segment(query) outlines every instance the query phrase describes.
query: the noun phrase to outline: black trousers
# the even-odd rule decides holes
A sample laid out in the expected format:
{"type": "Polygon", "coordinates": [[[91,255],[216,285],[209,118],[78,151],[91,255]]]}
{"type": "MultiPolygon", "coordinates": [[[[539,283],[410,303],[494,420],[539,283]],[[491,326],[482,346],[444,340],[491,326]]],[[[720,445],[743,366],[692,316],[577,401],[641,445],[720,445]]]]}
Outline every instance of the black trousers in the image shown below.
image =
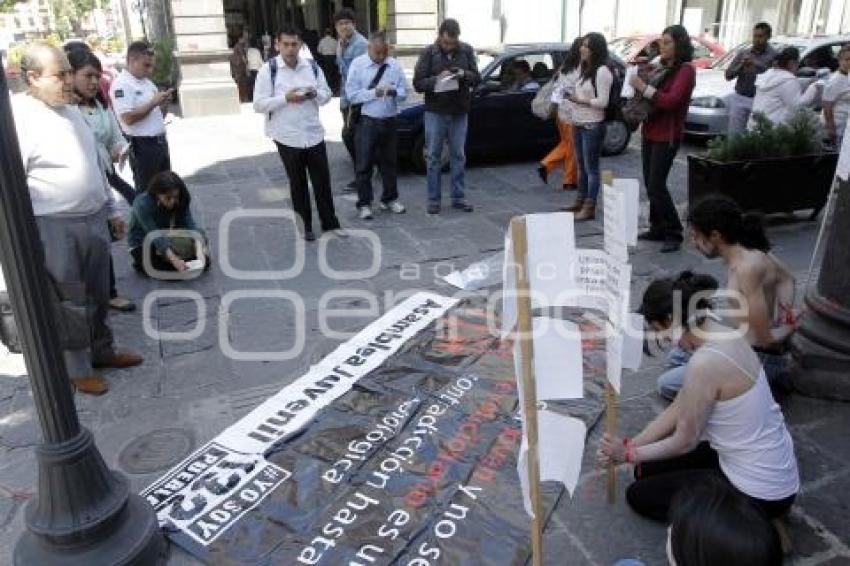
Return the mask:
{"type": "Polygon", "coordinates": [[[669,240],[682,241],[683,237],[683,227],[667,186],[667,179],[679,147],[679,143],[671,144],[667,142],[655,142],[643,139],[642,144],[642,160],[644,180],[650,205],[650,231],[655,235],[669,240]]]}
{"type": "Polygon", "coordinates": [[[131,146],[130,157],[130,162],[137,192],[146,191],[152,178],[157,174],[171,169],[169,148],[165,135],[154,137],[130,137],[131,146]]]}
{"type": "Polygon", "coordinates": [[[343,118],[342,140],[351,158],[352,162],[356,166],[356,149],[355,136],[356,126],[353,125],[349,126],[347,117],[348,113],[348,108],[341,110],[343,118]]]}
{"type": "Polygon", "coordinates": [[[284,145],[276,142],[277,147],[289,180],[291,196],[294,210],[302,220],[305,232],[312,231],[312,212],[310,202],[310,195],[307,177],[308,171],[313,188],[315,200],[323,232],[339,228],[340,224],[336,216],[331,190],[329,168],[325,142],[309,148],[297,148],[284,145]]]}
{"type": "Polygon", "coordinates": [[[373,168],[377,164],[382,180],[383,186],[381,202],[388,203],[398,199],[397,178],[397,147],[396,118],[376,119],[366,116],[362,116],[357,126],[355,135],[357,160],[356,167],[356,179],[358,194],[357,207],[370,206],[373,200],[372,174],[373,168]]]}
{"type": "MultiPolygon", "coordinates": [[[[635,512],[648,518],[663,522],[667,522],[671,503],[676,494],[682,489],[695,484],[719,478],[723,481],[728,482],[720,467],[717,453],[709,446],[708,442],[701,442],[694,451],[676,458],[662,461],[644,463],[635,469],[636,480],[626,489],[626,500],[635,512]]],[[[790,508],[796,495],[777,501],[768,501],[744,495],[770,518],[780,517],[790,508]]]]}

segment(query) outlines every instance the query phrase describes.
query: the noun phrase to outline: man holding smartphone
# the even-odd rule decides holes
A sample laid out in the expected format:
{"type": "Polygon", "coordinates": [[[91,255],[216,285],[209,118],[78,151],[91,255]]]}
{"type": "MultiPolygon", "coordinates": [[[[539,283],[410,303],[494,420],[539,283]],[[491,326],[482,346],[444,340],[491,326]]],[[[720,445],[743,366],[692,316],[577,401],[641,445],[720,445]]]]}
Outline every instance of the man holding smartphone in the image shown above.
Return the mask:
{"type": "Polygon", "coordinates": [[[754,26],[752,34],[752,44],[750,48],[741,50],[735,57],[725,72],[726,81],[736,80],[735,87],[735,93],[729,98],[729,123],[728,134],[732,135],[744,131],[750,116],[756,91],[756,77],[770,68],[778,54],[769,43],[772,33],[771,26],[765,22],[760,22],[754,26]]]}
{"type": "Polygon", "coordinates": [[[456,20],[446,19],[440,24],[437,41],[422,50],[416,63],[413,82],[416,91],[424,94],[425,103],[424,124],[427,155],[428,214],[439,214],[441,206],[442,145],[447,141],[449,148],[451,168],[451,188],[452,207],[469,213],[474,209],[465,199],[464,187],[465,147],[467,124],[472,88],[480,82],[480,76],[475,55],[471,46],[459,41],[460,27],[456,20]]]}
{"type": "Polygon", "coordinates": [[[151,179],[158,173],[171,169],[169,149],[166,137],[164,118],[174,93],[174,89],[160,91],[150,79],[154,63],[154,51],[147,41],[137,41],[130,44],[127,53],[127,66],[112,83],[110,90],[110,97],[123,131],[130,141],[130,162],[133,173],[136,191],[141,192],[146,190],[151,179]]]}
{"type": "Polygon", "coordinates": [[[340,225],[335,212],[330,183],[330,175],[323,129],[319,116],[319,106],[330,102],[332,94],[322,71],[314,61],[298,57],[302,44],[301,33],[288,25],[278,34],[277,45],[279,55],[265,64],[260,70],[256,80],[253,103],[254,110],[267,116],[265,133],[274,140],[288,176],[293,208],[303,222],[303,236],[308,242],[316,239],[312,226],[312,214],[307,176],[309,172],[323,232],[338,231],[340,225]]]}
{"type": "Polygon", "coordinates": [[[373,188],[371,183],[373,167],[377,165],[382,178],[383,186],[380,208],[398,214],[405,213],[405,207],[398,201],[396,116],[398,112],[398,102],[406,99],[407,85],[403,69],[396,59],[388,56],[389,49],[385,32],[376,32],[370,35],[367,53],[355,59],[350,66],[345,89],[351,104],[360,106],[360,114],[355,132],[356,156],[356,182],[358,194],[357,206],[361,220],[372,219],[373,188]]]}

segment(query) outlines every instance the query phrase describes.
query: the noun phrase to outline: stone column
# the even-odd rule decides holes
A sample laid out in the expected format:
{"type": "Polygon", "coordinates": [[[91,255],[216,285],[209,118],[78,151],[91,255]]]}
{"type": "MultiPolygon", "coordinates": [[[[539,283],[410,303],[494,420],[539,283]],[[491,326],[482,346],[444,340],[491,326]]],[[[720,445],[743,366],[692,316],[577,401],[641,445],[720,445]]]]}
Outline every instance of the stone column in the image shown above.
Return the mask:
{"type": "Polygon", "coordinates": [[[180,102],[183,117],[190,117],[239,113],[240,107],[237,87],[230,74],[229,58],[231,52],[228,48],[223,6],[223,0],[171,0],[178,64],[180,69],[180,84],[179,88],[180,102]]]}
{"type": "MultiPolygon", "coordinates": [[[[817,282],[810,284],[805,298],[806,314],[801,327],[793,336],[791,346],[794,359],[791,370],[795,389],[805,394],[817,397],[850,401],[850,246],[846,245],[850,237],[850,178],[844,178],[839,174],[830,206],[825,213],[831,220],[819,242],[823,249],[817,282]]],[[[843,151],[850,152],[850,144],[845,142],[843,151]]]]}
{"type": "Polygon", "coordinates": [[[420,50],[424,46],[434,41],[439,24],[438,20],[439,6],[438,0],[389,0],[387,8],[387,23],[388,39],[394,46],[394,56],[399,59],[405,69],[413,69],[420,50]]]}

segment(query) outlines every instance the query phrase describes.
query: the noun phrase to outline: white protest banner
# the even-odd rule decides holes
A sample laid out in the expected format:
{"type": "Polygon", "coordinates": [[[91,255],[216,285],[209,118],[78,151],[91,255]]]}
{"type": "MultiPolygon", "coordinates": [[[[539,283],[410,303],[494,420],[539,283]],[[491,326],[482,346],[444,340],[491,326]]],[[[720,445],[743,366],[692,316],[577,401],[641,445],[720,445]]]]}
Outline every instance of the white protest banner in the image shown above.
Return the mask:
{"type": "Polygon", "coordinates": [[[628,313],[630,297],[631,265],[627,263],[622,263],[610,257],[607,266],[605,294],[608,298],[609,309],[608,312],[608,317],[613,326],[618,329],[622,328],[625,318],[628,313]]]}
{"type": "MultiPolygon", "coordinates": [[[[577,325],[569,321],[547,317],[534,317],[532,321],[534,361],[534,371],[538,401],[568,399],[578,399],[583,397],[583,365],[580,330],[577,325]]],[[[515,358],[520,354],[515,345],[515,358]]]]}
{"type": "Polygon", "coordinates": [[[644,319],[642,315],[634,313],[630,313],[627,319],[626,326],[623,330],[622,357],[622,367],[625,369],[637,370],[641,367],[643,352],[643,341],[644,319]]]}
{"type": "MultiPolygon", "coordinates": [[[[540,481],[557,481],[565,485],[571,496],[574,494],[580,474],[586,435],[586,426],[582,420],[543,409],[538,411],[538,425],[540,476],[540,481]]],[[[523,500],[526,511],[530,517],[534,516],[532,509],[529,492],[527,466],[527,442],[524,436],[517,463],[517,468],[523,495],[523,500]]]]}
{"type": "Polygon", "coordinates": [[[613,188],[621,192],[624,198],[625,204],[625,230],[626,234],[625,239],[626,244],[630,246],[637,246],[640,186],[637,179],[617,178],[613,180],[613,188]]]}

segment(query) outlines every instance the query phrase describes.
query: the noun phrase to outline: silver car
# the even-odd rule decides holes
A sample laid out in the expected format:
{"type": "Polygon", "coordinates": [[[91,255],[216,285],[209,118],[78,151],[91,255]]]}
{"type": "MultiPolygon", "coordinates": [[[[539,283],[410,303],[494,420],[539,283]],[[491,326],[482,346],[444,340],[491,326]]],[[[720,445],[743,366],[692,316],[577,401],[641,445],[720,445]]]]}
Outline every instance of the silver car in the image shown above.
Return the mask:
{"type": "MultiPolygon", "coordinates": [[[[727,133],[729,116],[728,110],[729,98],[734,92],[735,81],[726,81],[725,71],[739,52],[748,48],[752,45],[748,42],[737,46],[715,62],[710,69],[697,70],[696,84],[692,97],[685,123],[685,133],[691,136],[710,137],[727,133]]],[[[838,54],[842,46],[850,42],[850,34],[842,35],[805,37],[781,36],[773,38],[769,44],[778,51],[791,46],[798,48],[802,57],[798,76],[803,90],[816,79],[835,71],[838,67],[838,54]]]]}

